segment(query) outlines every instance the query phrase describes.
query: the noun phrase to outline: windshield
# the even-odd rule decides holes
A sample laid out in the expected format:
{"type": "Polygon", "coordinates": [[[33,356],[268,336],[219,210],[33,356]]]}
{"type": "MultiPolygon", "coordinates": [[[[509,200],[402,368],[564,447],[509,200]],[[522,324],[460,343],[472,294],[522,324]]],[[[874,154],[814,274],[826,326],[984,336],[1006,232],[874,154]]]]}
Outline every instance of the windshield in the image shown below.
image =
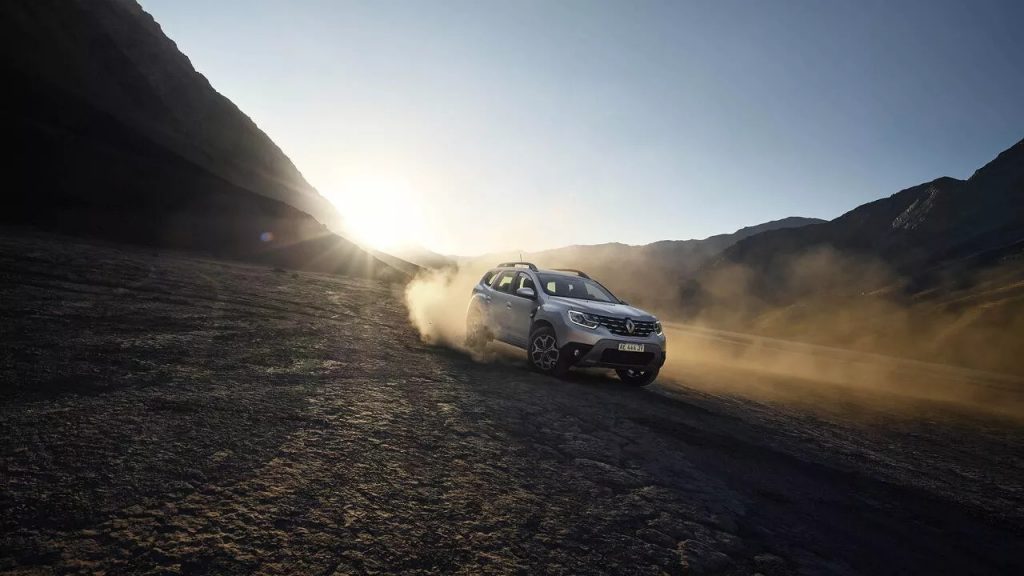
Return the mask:
{"type": "Polygon", "coordinates": [[[612,293],[595,281],[579,277],[568,276],[559,274],[546,274],[542,273],[538,275],[542,287],[545,293],[554,296],[615,303],[620,301],[612,293]]]}

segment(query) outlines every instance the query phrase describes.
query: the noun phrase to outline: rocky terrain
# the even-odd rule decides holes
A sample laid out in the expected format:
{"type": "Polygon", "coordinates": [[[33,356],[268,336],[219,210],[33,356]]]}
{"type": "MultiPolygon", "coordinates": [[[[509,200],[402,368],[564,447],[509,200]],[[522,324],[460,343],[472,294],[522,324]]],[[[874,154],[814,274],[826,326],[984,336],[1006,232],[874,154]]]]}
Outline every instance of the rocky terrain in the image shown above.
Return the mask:
{"type": "Polygon", "coordinates": [[[576,374],[565,381],[534,375],[514,353],[482,364],[451,350],[424,345],[410,325],[399,293],[389,284],[115,245],[100,245],[6,228],[0,235],[0,313],[4,329],[0,365],[0,573],[283,574],[413,573],[630,574],[1016,574],[1024,570],[1024,431],[1018,421],[921,400],[907,413],[884,401],[860,402],[855,394],[833,398],[828,410],[694,389],[683,375],[646,390],[627,389],[601,373],[576,374]]]}
{"type": "MultiPolygon", "coordinates": [[[[1021,573],[1024,569],[1024,453],[1020,385],[1013,377],[896,362],[878,372],[861,356],[687,325],[672,328],[676,346],[658,386],[629,390],[599,371],[557,380],[530,373],[515,350],[494,349],[486,363],[423,341],[410,322],[399,282],[419,269],[387,254],[371,253],[327,228],[339,217],[265,133],[207,82],[134,0],[40,0],[0,4],[0,110],[7,146],[0,252],[0,574],[373,574],[794,574],[1021,573]],[[776,348],[801,356],[807,372],[747,354],[776,348]],[[715,366],[707,362],[708,341],[729,349],[715,366]]],[[[700,241],[582,248],[539,256],[543,264],[586,268],[630,299],[667,311],[685,305],[735,314],[715,321],[816,341],[863,341],[864,334],[940,337],[942,345],[924,352],[997,370],[1019,368],[1021,261],[1021,143],[966,181],[940,179],[868,205],[827,224],[792,218],[700,241]],[[862,302],[924,301],[920,315],[831,299],[838,292],[862,302]],[[683,288],[678,280],[708,263],[708,274],[740,268],[739,274],[683,288]],[[877,318],[898,318],[903,324],[869,324],[877,318]],[[823,263],[819,247],[841,254],[823,263]]],[[[911,354],[890,340],[876,347],[911,354]]],[[[420,253],[426,264],[448,259],[420,253]]]]}

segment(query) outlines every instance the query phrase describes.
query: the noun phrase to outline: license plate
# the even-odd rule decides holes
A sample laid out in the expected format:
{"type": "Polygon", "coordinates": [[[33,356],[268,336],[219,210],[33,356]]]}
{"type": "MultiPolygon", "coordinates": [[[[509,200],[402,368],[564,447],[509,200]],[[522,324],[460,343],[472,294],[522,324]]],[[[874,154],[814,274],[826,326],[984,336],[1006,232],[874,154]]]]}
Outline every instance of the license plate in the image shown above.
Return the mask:
{"type": "Polygon", "coordinates": [[[644,352],[644,344],[624,343],[618,343],[618,351],[637,352],[644,352]]]}

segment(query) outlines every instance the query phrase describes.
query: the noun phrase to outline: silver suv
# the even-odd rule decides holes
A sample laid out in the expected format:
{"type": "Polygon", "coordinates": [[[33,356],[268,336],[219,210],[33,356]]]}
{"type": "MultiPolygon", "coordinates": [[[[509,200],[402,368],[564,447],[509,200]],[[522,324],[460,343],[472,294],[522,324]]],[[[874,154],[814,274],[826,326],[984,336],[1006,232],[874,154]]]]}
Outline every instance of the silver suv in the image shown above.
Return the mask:
{"type": "Polygon", "coordinates": [[[628,305],[595,280],[578,270],[543,270],[528,262],[510,262],[501,264],[486,273],[474,287],[467,313],[467,347],[480,350],[491,340],[498,340],[527,350],[530,366],[543,373],[561,376],[572,366],[612,368],[623,382],[641,387],[653,382],[665,360],[665,338],[660,321],[648,313],[628,305]]]}

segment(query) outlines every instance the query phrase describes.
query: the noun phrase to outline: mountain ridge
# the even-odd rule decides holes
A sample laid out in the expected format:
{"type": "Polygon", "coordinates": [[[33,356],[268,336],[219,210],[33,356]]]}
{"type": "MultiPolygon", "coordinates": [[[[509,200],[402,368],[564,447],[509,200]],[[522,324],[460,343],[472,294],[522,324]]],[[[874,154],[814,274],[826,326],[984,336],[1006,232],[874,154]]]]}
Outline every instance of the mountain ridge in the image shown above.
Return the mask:
{"type": "Polygon", "coordinates": [[[278,146],[226,97],[218,93],[135,0],[70,1],[44,0],[0,5],[0,67],[8,82],[0,98],[10,153],[5,171],[10,189],[0,221],[126,242],[193,250],[287,267],[395,279],[405,274],[328,229],[325,223],[337,218],[335,209],[312,188],[278,146]]]}
{"type": "Polygon", "coordinates": [[[1024,143],[1022,139],[974,172],[966,181],[943,176],[859,206],[831,221],[805,227],[769,231],[740,240],[710,260],[682,286],[677,301],[681,320],[742,332],[954,364],[991,371],[1024,374],[1024,361],[1017,352],[1024,329],[1024,143]]]}
{"type": "Polygon", "coordinates": [[[771,279],[771,269],[784,270],[782,260],[817,247],[824,247],[857,256],[877,260],[900,275],[915,278],[925,275],[934,266],[981,252],[998,250],[1024,237],[1024,140],[1021,140],[976,171],[966,181],[945,176],[901,190],[889,196],[857,206],[833,220],[817,226],[774,231],[740,240],[723,251],[721,255],[709,264],[711,268],[734,264],[746,266],[758,276],[771,279]]]}

